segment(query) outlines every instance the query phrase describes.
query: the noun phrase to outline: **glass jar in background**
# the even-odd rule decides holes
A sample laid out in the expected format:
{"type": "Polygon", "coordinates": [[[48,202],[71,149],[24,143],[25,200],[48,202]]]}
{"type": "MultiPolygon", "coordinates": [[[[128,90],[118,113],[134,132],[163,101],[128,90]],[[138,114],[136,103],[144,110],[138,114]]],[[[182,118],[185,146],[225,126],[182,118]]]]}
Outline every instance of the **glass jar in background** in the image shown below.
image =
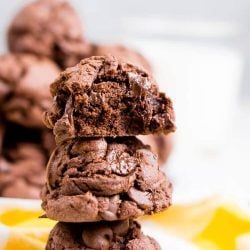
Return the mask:
{"type": "Polygon", "coordinates": [[[141,51],[150,61],[153,65],[154,73],[161,90],[167,93],[173,100],[176,113],[177,130],[175,134],[175,148],[168,164],[167,172],[174,184],[174,201],[188,201],[209,196],[217,193],[225,195],[236,196],[242,195],[245,202],[248,194],[242,189],[239,183],[249,187],[249,182],[243,181],[245,168],[244,162],[247,158],[246,154],[241,155],[242,147],[235,150],[234,139],[238,134],[235,123],[239,100],[239,91],[241,87],[241,79],[243,68],[243,58],[241,53],[234,44],[239,32],[237,27],[231,23],[195,22],[188,22],[135,18],[125,18],[123,22],[123,33],[120,38],[122,42],[141,51]],[[236,168],[236,161],[238,166],[241,170],[236,168]]]}
{"type": "Polygon", "coordinates": [[[227,145],[227,140],[233,125],[233,117],[241,81],[243,62],[241,54],[235,49],[227,45],[229,40],[233,40],[237,33],[237,27],[229,23],[208,23],[188,22],[135,18],[128,18],[123,20],[124,30],[122,40],[127,44],[137,48],[150,60],[153,65],[154,72],[161,89],[167,93],[173,99],[176,111],[178,131],[176,140],[180,141],[183,147],[196,150],[214,151],[219,150],[227,145]]]}

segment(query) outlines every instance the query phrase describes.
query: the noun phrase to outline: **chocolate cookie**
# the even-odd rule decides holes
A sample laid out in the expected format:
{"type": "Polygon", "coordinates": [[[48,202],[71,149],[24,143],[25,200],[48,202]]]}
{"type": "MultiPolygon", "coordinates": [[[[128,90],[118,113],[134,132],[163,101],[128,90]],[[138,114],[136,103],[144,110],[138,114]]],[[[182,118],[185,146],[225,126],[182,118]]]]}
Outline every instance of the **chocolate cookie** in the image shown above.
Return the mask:
{"type": "Polygon", "coordinates": [[[102,56],[111,54],[112,55],[121,60],[126,61],[139,66],[143,67],[146,71],[151,72],[152,72],[152,68],[150,64],[146,58],[141,54],[135,50],[128,48],[123,45],[115,44],[117,45],[102,45],[94,44],[92,48],[92,56],[102,56]]]}
{"type": "Polygon", "coordinates": [[[151,146],[152,152],[158,156],[158,161],[160,166],[164,165],[168,159],[171,152],[173,148],[173,138],[170,133],[169,135],[150,135],[138,136],[138,137],[144,144],[149,145],[151,146]]]}
{"type": "Polygon", "coordinates": [[[46,158],[43,153],[40,147],[35,144],[29,143],[21,143],[16,145],[10,149],[4,149],[3,157],[1,157],[0,162],[0,196],[6,197],[25,198],[32,198],[39,199],[41,190],[44,183],[45,175],[45,168],[46,158]]]}
{"type": "Polygon", "coordinates": [[[79,43],[78,45],[65,47],[61,54],[59,61],[63,62],[62,68],[65,68],[74,66],[82,60],[88,57],[95,56],[99,56],[112,55],[122,60],[130,62],[138,66],[143,68],[149,72],[152,72],[152,68],[150,64],[144,56],[138,52],[134,50],[118,44],[116,45],[101,45],[97,44],[79,43]]]}
{"type": "Polygon", "coordinates": [[[86,222],[102,220],[112,221],[128,218],[135,218],[144,214],[149,214],[162,211],[170,205],[171,201],[172,186],[166,178],[165,174],[159,170],[156,156],[151,152],[149,147],[142,144],[139,140],[134,137],[124,137],[115,139],[109,138],[79,138],[58,146],[52,155],[47,166],[47,184],[43,190],[42,199],[43,201],[42,206],[48,218],[64,222],[86,222]]]}
{"type": "Polygon", "coordinates": [[[54,57],[54,60],[63,70],[69,67],[75,66],[78,63],[84,58],[86,58],[90,56],[91,45],[90,45],[85,42],[74,42],[68,43],[64,42],[66,43],[61,43],[61,45],[56,54],[54,57]]]}
{"type": "MultiPolygon", "coordinates": [[[[39,0],[27,5],[16,15],[10,26],[8,34],[8,39],[9,47],[12,52],[25,52],[49,57],[55,61],[64,68],[66,66],[70,66],[72,60],[75,60],[75,55],[79,54],[82,56],[87,53],[89,48],[84,39],[82,30],[81,21],[76,12],[68,2],[64,0],[39,0]]],[[[79,58],[79,61],[74,61],[74,64],[78,63],[81,58],[79,58]]]]}
{"type": "Polygon", "coordinates": [[[81,223],[77,224],[67,223],[57,223],[51,232],[47,243],[46,250],[67,250],[71,249],[78,250],[100,250],[98,249],[107,250],[116,250],[120,249],[133,250],[159,250],[161,249],[157,242],[152,238],[144,235],[141,230],[140,226],[137,222],[130,220],[125,220],[121,221],[109,222],[87,223],[81,223]]]}
{"type": "Polygon", "coordinates": [[[60,76],[51,86],[51,93],[55,100],[54,106],[50,111],[45,113],[44,121],[47,126],[54,129],[55,138],[58,143],[76,137],[93,137],[128,136],[141,134],[162,133],[166,134],[175,130],[174,119],[174,113],[171,100],[158,90],[155,80],[143,70],[133,65],[120,61],[113,57],[105,56],[91,57],[83,60],[77,66],[70,68],[63,72],[60,76]]]}
{"type": "Polygon", "coordinates": [[[0,111],[6,120],[28,127],[35,128],[44,128],[44,125],[42,121],[42,113],[49,108],[52,102],[49,92],[49,85],[59,74],[59,70],[54,63],[47,59],[25,54],[8,54],[0,57],[0,111]]]}

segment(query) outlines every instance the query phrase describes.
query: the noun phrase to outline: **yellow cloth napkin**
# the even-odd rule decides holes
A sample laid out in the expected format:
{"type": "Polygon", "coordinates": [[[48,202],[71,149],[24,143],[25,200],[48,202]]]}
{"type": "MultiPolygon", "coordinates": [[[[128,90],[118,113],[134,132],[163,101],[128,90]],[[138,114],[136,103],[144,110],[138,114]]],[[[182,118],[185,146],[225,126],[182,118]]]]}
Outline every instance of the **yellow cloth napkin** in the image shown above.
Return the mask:
{"type": "Polygon", "coordinates": [[[21,208],[19,205],[19,208],[14,208],[6,206],[6,208],[0,210],[0,249],[9,250],[40,250],[44,249],[47,241],[48,235],[50,231],[54,226],[55,222],[48,219],[42,219],[38,218],[44,213],[39,209],[33,209],[21,208]]]}
{"type": "MultiPolygon", "coordinates": [[[[154,224],[156,228],[166,233],[166,236],[173,235],[194,244],[198,249],[205,250],[250,250],[250,216],[236,205],[232,203],[225,202],[218,198],[211,198],[201,202],[187,205],[183,204],[175,205],[166,211],[162,213],[151,216],[146,216],[140,220],[143,224],[149,222],[154,224]]],[[[19,207],[14,207],[15,202],[11,201],[12,205],[6,204],[4,207],[0,202],[0,249],[7,250],[44,250],[49,233],[56,222],[46,219],[39,218],[43,213],[37,205],[30,208],[26,205],[22,207],[19,200],[19,207]]]]}
{"type": "Polygon", "coordinates": [[[224,201],[218,197],[214,197],[197,203],[196,204],[182,205],[175,205],[171,207],[165,212],[148,217],[145,219],[152,220],[161,227],[168,233],[178,236],[193,243],[203,250],[250,250],[250,215],[244,211],[234,203],[224,201]]]}

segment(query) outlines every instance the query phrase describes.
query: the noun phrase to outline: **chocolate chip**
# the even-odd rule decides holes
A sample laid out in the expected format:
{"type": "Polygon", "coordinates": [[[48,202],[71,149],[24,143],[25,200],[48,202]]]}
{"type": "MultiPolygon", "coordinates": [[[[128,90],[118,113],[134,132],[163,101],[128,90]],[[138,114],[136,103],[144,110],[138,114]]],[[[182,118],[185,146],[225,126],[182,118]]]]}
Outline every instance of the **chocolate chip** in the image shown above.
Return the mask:
{"type": "Polygon", "coordinates": [[[125,236],[128,232],[130,225],[129,219],[126,220],[115,222],[111,225],[111,227],[114,233],[119,236],[125,236]]]}
{"type": "Polygon", "coordinates": [[[141,208],[145,209],[149,208],[153,205],[151,200],[150,199],[150,193],[148,192],[143,192],[137,189],[132,187],[128,192],[129,197],[138,204],[141,208]]]}
{"type": "Polygon", "coordinates": [[[108,250],[110,246],[110,242],[111,242],[113,237],[113,233],[110,227],[103,225],[102,226],[100,225],[99,227],[95,227],[91,229],[84,231],[86,230],[83,231],[82,236],[83,241],[86,246],[95,249],[99,249],[108,250]]]}
{"type": "Polygon", "coordinates": [[[119,195],[115,195],[115,196],[109,198],[108,203],[108,208],[104,211],[100,213],[100,216],[105,220],[110,221],[117,220],[117,214],[120,203],[120,199],[119,195]]]}
{"type": "Polygon", "coordinates": [[[136,151],[137,154],[140,160],[140,163],[150,166],[152,166],[156,167],[157,170],[158,164],[157,157],[154,153],[149,150],[144,149],[140,149],[136,151]]]}
{"type": "Polygon", "coordinates": [[[70,151],[70,152],[73,156],[80,155],[84,155],[85,160],[86,162],[91,161],[95,161],[95,159],[99,159],[98,160],[102,159],[106,155],[107,147],[107,143],[104,138],[100,138],[100,139],[78,140],[74,143],[70,151]]]}
{"type": "Polygon", "coordinates": [[[118,147],[113,147],[113,150],[110,150],[106,157],[106,158],[110,165],[112,172],[123,176],[127,175],[133,171],[136,167],[137,163],[136,159],[132,156],[131,157],[128,153],[121,151],[118,144],[118,147]]]}

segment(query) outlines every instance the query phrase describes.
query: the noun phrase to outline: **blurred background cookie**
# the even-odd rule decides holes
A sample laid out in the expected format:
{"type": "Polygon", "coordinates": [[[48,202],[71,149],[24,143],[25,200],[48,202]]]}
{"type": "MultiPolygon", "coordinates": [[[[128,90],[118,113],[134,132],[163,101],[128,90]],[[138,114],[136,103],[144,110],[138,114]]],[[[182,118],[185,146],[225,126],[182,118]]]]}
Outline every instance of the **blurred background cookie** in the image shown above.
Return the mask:
{"type": "Polygon", "coordinates": [[[92,44],[91,56],[99,56],[112,55],[119,59],[124,60],[122,61],[130,62],[133,64],[143,67],[147,72],[151,73],[152,71],[152,67],[149,62],[142,54],[137,51],[133,49],[120,44],[92,44]]]}
{"type": "Polygon", "coordinates": [[[174,139],[172,135],[173,134],[165,135],[161,135],[142,135],[137,137],[145,144],[150,146],[154,154],[158,156],[158,161],[160,165],[160,166],[164,165],[167,161],[173,149],[174,139]]]}
{"type": "Polygon", "coordinates": [[[0,196],[22,198],[39,198],[41,189],[45,179],[45,168],[48,157],[54,146],[54,140],[51,132],[44,125],[42,121],[42,113],[51,105],[52,101],[49,91],[49,85],[59,74],[59,69],[55,63],[44,57],[38,57],[34,55],[19,53],[11,53],[0,56],[0,114],[1,118],[0,131],[0,196]]]}
{"type": "MultiPolygon", "coordinates": [[[[9,28],[8,37],[8,44],[11,52],[25,52],[48,57],[57,62],[61,67],[69,66],[71,59],[76,52],[83,54],[88,50],[88,46],[85,48],[85,40],[84,40],[82,27],[80,19],[75,11],[67,1],[63,0],[38,0],[27,5],[19,12],[13,20],[9,28]]],[[[74,65],[77,61],[73,63],[74,65]]]]}
{"type": "Polygon", "coordinates": [[[26,54],[10,54],[12,53],[0,56],[0,83],[2,87],[0,89],[0,96],[1,104],[0,111],[5,120],[22,125],[26,127],[35,128],[44,128],[44,125],[42,121],[42,113],[49,108],[52,102],[49,90],[49,85],[59,74],[59,69],[53,62],[48,59],[26,54]]]}
{"type": "Polygon", "coordinates": [[[14,145],[9,149],[5,148],[3,153],[0,159],[0,196],[6,197],[27,198],[39,199],[42,185],[43,185],[45,172],[46,160],[47,160],[42,151],[39,145],[30,143],[21,143],[14,145]]]}

